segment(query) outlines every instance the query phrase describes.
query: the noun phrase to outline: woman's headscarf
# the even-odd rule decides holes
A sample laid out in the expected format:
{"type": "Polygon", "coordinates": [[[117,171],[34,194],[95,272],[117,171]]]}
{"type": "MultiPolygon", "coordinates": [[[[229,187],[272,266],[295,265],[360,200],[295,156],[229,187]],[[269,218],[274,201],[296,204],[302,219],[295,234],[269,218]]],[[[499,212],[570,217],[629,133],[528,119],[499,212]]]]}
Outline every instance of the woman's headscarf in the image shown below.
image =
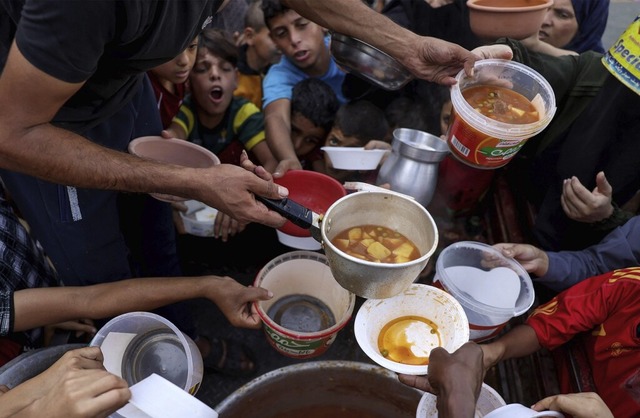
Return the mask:
{"type": "Polygon", "coordinates": [[[602,41],[602,37],[606,27],[608,17],[609,5],[609,0],[571,0],[578,25],[578,31],[572,40],[562,48],[580,53],[591,50],[599,52],[604,52],[602,41]]]}

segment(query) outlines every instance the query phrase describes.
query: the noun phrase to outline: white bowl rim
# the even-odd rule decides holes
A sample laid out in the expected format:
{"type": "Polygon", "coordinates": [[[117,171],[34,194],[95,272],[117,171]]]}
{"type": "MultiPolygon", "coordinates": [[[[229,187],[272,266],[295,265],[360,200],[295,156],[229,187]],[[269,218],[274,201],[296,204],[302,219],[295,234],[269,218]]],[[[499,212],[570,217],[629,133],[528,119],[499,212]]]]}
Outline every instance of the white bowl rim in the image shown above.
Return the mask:
{"type": "MultiPolygon", "coordinates": [[[[384,357],[368,344],[366,344],[368,337],[364,332],[365,328],[367,311],[366,306],[371,305],[394,298],[400,297],[407,291],[431,290],[442,295],[454,306],[456,310],[466,317],[465,311],[459,302],[452,296],[448,293],[434,286],[418,283],[414,283],[408,287],[405,291],[391,298],[382,300],[378,299],[369,299],[364,302],[357,312],[354,323],[354,333],[359,346],[369,358],[379,365],[395,372],[410,375],[426,375],[428,371],[428,365],[409,365],[385,359],[384,357]]],[[[469,326],[467,321],[463,331],[466,335],[461,345],[469,341],[470,331],[469,326]]],[[[451,347],[453,351],[460,347],[451,347]]]]}

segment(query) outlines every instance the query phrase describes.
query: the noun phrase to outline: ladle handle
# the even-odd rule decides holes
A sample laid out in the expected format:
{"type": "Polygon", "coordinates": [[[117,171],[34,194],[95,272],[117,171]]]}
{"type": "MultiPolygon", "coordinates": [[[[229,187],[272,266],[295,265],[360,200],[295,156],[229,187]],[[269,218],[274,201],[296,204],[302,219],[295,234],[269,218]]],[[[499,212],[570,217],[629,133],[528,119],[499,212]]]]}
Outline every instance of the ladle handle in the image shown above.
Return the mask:
{"type": "Polygon", "coordinates": [[[287,198],[281,199],[273,199],[264,197],[259,195],[255,195],[256,199],[266,205],[268,208],[277,212],[297,226],[306,229],[310,229],[313,225],[313,211],[305,207],[298,203],[287,198]]]}

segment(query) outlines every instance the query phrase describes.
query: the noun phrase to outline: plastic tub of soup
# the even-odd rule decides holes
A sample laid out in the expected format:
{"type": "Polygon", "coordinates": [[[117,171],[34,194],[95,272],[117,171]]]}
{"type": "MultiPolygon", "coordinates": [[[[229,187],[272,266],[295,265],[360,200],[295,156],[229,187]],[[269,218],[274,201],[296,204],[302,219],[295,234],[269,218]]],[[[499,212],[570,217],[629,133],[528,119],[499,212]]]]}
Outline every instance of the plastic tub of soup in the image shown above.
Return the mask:
{"type": "Polygon", "coordinates": [[[556,106],[554,93],[549,83],[537,72],[522,64],[506,60],[489,59],[476,62],[473,77],[468,77],[462,70],[456,77],[457,83],[451,89],[452,112],[450,125],[447,134],[447,141],[453,155],[462,162],[475,168],[494,169],[506,165],[523,146],[527,140],[547,127],[555,114],[556,106]]]}

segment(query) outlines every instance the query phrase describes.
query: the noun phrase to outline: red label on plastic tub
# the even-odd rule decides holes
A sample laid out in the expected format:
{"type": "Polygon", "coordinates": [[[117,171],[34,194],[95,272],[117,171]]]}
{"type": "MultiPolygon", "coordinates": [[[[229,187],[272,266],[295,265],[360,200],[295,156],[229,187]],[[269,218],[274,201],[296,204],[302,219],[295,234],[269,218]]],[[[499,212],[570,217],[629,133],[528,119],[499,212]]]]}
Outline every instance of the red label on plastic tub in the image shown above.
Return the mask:
{"type": "Polygon", "coordinates": [[[452,120],[450,128],[447,135],[447,141],[453,155],[463,162],[473,167],[478,168],[492,169],[501,167],[507,164],[510,160],[523,146],[527,139],[516,139],[518,140],[496,138],[483,133],[472,127],[452,109],[452,120]]]}

